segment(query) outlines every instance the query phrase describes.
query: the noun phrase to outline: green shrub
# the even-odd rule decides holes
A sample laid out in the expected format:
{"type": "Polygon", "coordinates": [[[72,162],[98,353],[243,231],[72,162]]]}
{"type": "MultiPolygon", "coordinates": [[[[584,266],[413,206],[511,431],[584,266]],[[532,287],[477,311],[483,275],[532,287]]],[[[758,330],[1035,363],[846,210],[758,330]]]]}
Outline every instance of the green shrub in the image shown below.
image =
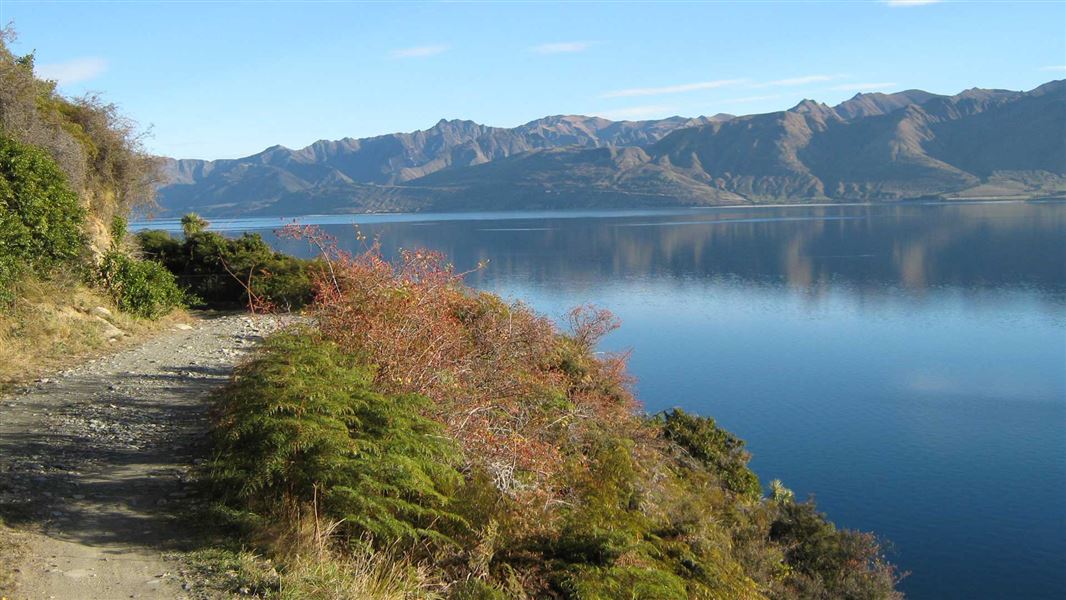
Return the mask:
{"type": "Polygon", "coordinates": [[[65,262],[73,261],[79,257],[85,244],[81,229],[84,213],[75,192],[69,188],[62,172],[46,152],[38,148],[20,143],[0,134],[0,301],[11,300],[11,285],[24,270],[42,272],[65,262]]]}
{"type": "Polygon", "coordinates": [[[180,285],[207,306],[247,306],[249,302],[247,287],[251,288],[261,304],[268,304],[281,309],[299,308],[309,302],[313,296],[311,274],[313,262],[277,253],[258,234],[246,233],[233,240],[216,233],[201,230],[207,224],[197,217],[186,226],[188,234],[184,240],[179,240],[162,231],[142,231],[137,235],[142,252],[147,256],[162,263],[177,276],[180,285]]]}
{"type": "Polygon", "coordinates": [[[873,599],[902,597],[893,589],[898,579],[894,568],[885,561],[873,535],[838,529],[817,511],[813,503],[797,503],[787,500],[779,504],[779,515],[770,527],[770,539],[786,549],[785,558],[792,570],[787,584],[799,597],[816,598],[873,599]]]}
{"type": "Polygon", "coordinates": [[[687,414],[678,408],[663,414],[663,433],[664,437],[681,447],[694,459],[716,474],[727,489],[750,500],[758,500],[763,493],[757,476],[747,466],[749,456],[744,450],[744,442],[729,432],[717,426],[713,418],[687,414]]]}
{"type": "Polygon", "coordinates": [[[110,231],[112,247],[116,249],[121,247],[125,241],[128,234],[128,221],[126,217],[122,215],[117,214],[112,217],[110,227],[110,231]]]}
{"type": "Polygon", "coordinates": [[[14,286],[23,273],[24,269],[23,264],[14,257],[0,254],[0,309],[10,305],[15,299],[15,293],[14,286]]]}
{"type": "Polygon", "coordinates": [[[383,395],[372,388],[372,369],[353,356],[341,352],[336,345],[304,332],[276,334],[267,340],[257,358],[237,371],[233,384],[222,394],[213,473],[226,499],[260,515],[275,517],[293,504],[304,505],[318,501],[320,514],[329,520],[344,520],[344,529],[353,541],[367,534],[381,544],[445,538],[437,529],[459,519],[446,508],[449,496],[462,480],[455,468],[457,453],[452,443],[441,436],[441,427],[419,414],[426,400],[414,395],[383,395]]]}
{"type": "Polygon", "coordinates": [[[182,304],[184,295],[176,283],[174,277],[167,269],[157,262],[138,260],[117,251],[111,251],[104,255],[100,269],[100,275],[102,282],[121,310],[146,318],[153,319],[159,318],[182,304]]]}
{"type": "Polygon", "coordinates": [[[577,600],[688,600],[689,596],[684,579],[660,569],[635,566],[616,566],[608,568],[580,566],[572,569],[566,581],[561,585],[565,597],[577,600]]]}

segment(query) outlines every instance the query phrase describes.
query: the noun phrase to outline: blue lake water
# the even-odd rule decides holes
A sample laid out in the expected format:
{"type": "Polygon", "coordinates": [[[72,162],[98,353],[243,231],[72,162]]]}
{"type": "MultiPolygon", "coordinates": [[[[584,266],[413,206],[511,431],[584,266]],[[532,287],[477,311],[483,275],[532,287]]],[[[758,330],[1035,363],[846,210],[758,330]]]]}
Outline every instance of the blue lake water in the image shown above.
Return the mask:
{"type": "MultiPolygon", "coordinates": [[[[301,223],[319,223],[349,248],[356,248],[354,222],[387,249],[426,247],[447,252],[461,271],[489,259],[488,267],[469,276],[470,284],[523,300],[547,314],[559,317],[573,305],[592,303],[612,309],[624,325],[605,342],[610,349],[632,348],[631,368],[638,378],[638,394],[650,412],[676,406],[711,416],[746,440],[763,482],[779,477],[801,497],[811,494],[839,526],[872,531],[891,542],[890,558],[910,574],[902,586],[911,598],[1066,598],[1066,203],[1050,202],[733,208],[653,211],[489,213],[304,217],[301,223]]],[[[287,221],[265,218],[217,221],[214,230],[260,232],[280,250],[307,256],[304,244],[277,240],[270,231],[287,221]]],[[[175,221],[159,221],[153,227],[177,228],[175,221]]]]}

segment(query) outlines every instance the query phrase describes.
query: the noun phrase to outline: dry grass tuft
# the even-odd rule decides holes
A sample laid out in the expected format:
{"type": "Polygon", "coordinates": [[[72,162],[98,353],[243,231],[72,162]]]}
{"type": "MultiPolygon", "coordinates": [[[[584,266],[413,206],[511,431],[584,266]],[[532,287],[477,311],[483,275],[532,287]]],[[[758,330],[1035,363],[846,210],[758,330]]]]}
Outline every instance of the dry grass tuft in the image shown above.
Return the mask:
{"type": "Polygon", "coordinates": [[[323,522],[313,509],[299,510],[294,508],[280,521],[281,527],[267,533],[272,538],[261,540],[262,544],[272,549],[274,558],[279,565],[280,573],[277,598],[284,600],[337,600],[355,598],[370,600],[397,600],[432,599],[440,597],[434,590],[440,587],[432,578],[427,566],[413,564],[388,548],[374,550],[370,542],[357,546],[337,546],[335,533],[342,521],[323,522]]]}
{"type": "Polygon", "coordinates": [[[442,597],[443,584],[430,574],[431,569],[427,565],[416,564],[389,550],[372,550],[369,543],[357,548],[339,549],[332,534],[339,524],[318,522],[313,515],[294,510],[278,519],[276,526],[259,531],[253,546],[266,550],[264,555],[248,550],[207,549],[180,556],[199,572],[209,589],[231,598],[251,597],[278,600],[436,600],[442,597]]]}

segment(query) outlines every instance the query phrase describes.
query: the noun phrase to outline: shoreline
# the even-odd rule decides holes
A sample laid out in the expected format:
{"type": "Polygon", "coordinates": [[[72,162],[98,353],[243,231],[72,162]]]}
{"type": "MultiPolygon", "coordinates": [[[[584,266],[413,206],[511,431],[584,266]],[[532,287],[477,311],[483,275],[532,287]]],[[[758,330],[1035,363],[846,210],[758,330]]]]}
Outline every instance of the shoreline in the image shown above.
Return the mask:
{"type": "MultiPolygon", "coordinates": [[[[827,202],[717,205],[711,206],[678,206],[651,208],[592,208],[484,210],[431,212],[373,212],[313,213],[294,215],[205,216],[212,224],[212,230],[219,231],[231,230],[224,225],[240,223],[239,230],[271,229],[293,221],[312,219],[303,224],[363,224],[468,220],[516,220],[534,218],[558,218],[562,219],[622,216],[650,216],[743,209],[785,208],[870,207],[905,205],[918,206],[993,204],[1015,204],[1031,202],[1066,202],[1066,197],[1046,196],[1042,197],[972,197],[953,199],[912,199],[876,202],[827,202]],[[269,225],[247,226],[252,221],[276,221],[269,225]]],[[[180,217],[170,216],[156,219],[136,220],[129,223],[130,231],[157,229],[168,231],[180,231],[180,217]]]]}

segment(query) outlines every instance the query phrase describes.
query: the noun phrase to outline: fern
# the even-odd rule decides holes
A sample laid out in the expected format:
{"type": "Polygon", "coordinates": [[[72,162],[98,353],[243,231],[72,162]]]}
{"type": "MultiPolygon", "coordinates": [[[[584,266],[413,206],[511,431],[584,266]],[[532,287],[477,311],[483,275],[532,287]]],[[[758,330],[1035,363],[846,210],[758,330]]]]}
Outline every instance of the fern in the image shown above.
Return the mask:
{"type": "Polygon", "coordinates": [[[373,389],[373,368],[304,330],[272,336],[256,359],[241,368],[223,395],[216,431],[218,436],[217,457],[213,464],[215,478],[228,499],[259,515],[275,515],[290,503],[307,504],[317,501],[324,517],[344,520],[344,527],[352,540],[369,536],[381,543],[412,542],[428,539],[447,541],[437,530],[441,522],[457,522],[461,519],[444,508],[461,478],[455,467],[459,455],[451,442],[440,435],[440,426],[420,415],[426,399],[418,396],[380,394],[373,389]]]}

